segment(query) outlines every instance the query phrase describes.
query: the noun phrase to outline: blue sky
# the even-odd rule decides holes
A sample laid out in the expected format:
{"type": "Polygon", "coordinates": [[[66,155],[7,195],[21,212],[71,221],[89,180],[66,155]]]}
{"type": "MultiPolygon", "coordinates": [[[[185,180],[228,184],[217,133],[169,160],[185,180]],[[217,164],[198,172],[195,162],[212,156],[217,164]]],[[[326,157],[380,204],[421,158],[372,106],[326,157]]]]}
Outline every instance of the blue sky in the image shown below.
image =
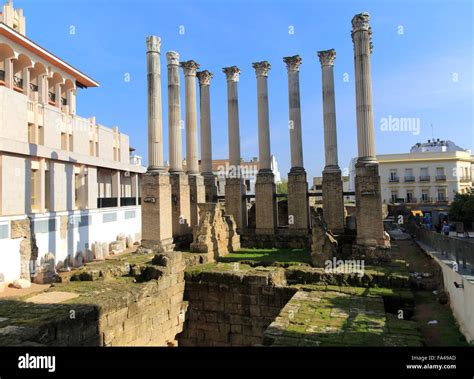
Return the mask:
{"type": "MultiPolygon", "coordinates": [[[[433,138],[450,139],[466,149],[474,149],[473,116],[473,4],[471,0],[435,1],[304,1],[300,0],[222,1],[68,0],[15,0],[15,7],[22,7],[27,16],[27,36],[101,83],[100,87],[78,91],[77,114],[84,117],[96,116],[99,123],[106,126],[117,126],[131,138],[131,143],[146,160],[147,119],[145,38],[152,33],[162,38],[162,68],[163,120],[166,158],[168,154],[167,139],[167,114],[166,51],[177,50],[183,60],[193,59],[215,74],[211,87],[213,158],[227,158],[227,118],[226,81],[221,67],[236,65],[241,69],[239,92],[241,155],[245,160],[258,155],[256,78],[251,62],[267,60],[273,65],[268,78],[272,154],[276,155],[283,177],[290,169],[287,74],[281,57],[298,54],[303,58],[300,74],[304,161],[309,178],[321,175],[324,163],[321,69],[316,54],[317,50],[336,49],[335,78],[339,158],[341,169],[347,168],[350,158],[357,155],[353,50],[350,33],[352,16],[363,11],[370,12],[373,37],[372,72],[376,154],[407,152],[414,143],[433,138]],[[381,130],[382,119],[387,117],[418,118],[420,123],[420,133],[381,130]],[[76,34],[70,34],[72,25],[76,34]]],[[[184,120],[184,79],[182,75],[182,116],[184,120]]]]}

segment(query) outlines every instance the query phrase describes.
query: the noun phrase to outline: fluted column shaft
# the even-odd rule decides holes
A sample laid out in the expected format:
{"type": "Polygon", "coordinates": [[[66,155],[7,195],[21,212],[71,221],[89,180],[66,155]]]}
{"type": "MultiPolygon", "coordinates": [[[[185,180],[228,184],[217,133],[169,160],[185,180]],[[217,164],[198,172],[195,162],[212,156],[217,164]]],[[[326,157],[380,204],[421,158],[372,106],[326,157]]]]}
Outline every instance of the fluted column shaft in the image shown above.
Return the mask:
{"type": "Polygon", "coordinates": [[[208,70],[197,73],[200,86],[200,121],[201,143],[201,174],[212,174],[212,144],[211,129],[210,106],[210,81],[213,76],[208,70]]]}
{"type": "Polygon", "coordinates": [[[167,52],[168,74],[168,122],[169,144],[169,159],[170,163],[169,172],[182,172],[182,138],[181,125],[180,102],[180,88],[179,65],[179,54],[175,52],[167,52]]]}
{"type": "Polygon", "coordinates": [[[291,171],[304,169],[303,160],[302,141],[301,122],[300,93],[299,82],[299,67],[302,62],[301,58],[297,55],[292,57],[285,57],[283,61],[287,64],[288,76],[289,104],[290,128],[291,167],[291,171]]]}
{"type": "Polygon", "coordinates": [[[256,69],[257,83],[258,120],[258,130],[259,152],[259,171],[271,171],[270,133],[269,126],[269,116],[268,93],[268,87],[267,80],[268,72],[271,66],[267,61],[253,63],[253,67],[256,69]]]}
{"type": "Polygon", "coordinates": [[[358,156],[364,160],[375,160],[374,132],[373,119],[372,90],[370,60],[371,48],[371,29],[368,22],[369,18],[367,14],[361,14],[353,18],[352,23],[352,38],[354,46],[355,79],[356,95],[356,110],[357,124],[358,146],[358,156]]]}
{"type": "Polygon", "coordinates": [[[160,171],[164,169],[163,160],[162,125],[161,71],[160,64],[160,47],[161,41],[159,37],[153,36],[147,37],[147,72],[148,94],[148,156],[149,164],[148,171],[160,171]]]}
{"type": "Polygon", "coordinates": [[[199,174],[198,157],[198,141],[197,118],[196,82],[196,72],[200,65],[193,61],[188,61],[181,64],[183,68],[185,77],[186,116],[186,155],[187,173],[191,175],[195,175],[199,174]]]}
{"type": "Polygon", "coordinates": [[[235,66],[224,68],[224,72],[226,73],[227,83],[228,111],[228,131],[229,153],[229,164],[235,168],[233,169],[240,171],[240,142],[239,121],[238,98],[238,82],[240,70],[235,66]]]}
{"type": "Polygon", "coordinates": [[[336,55],[335,49],[317,52],[319,57],[322,69],[322,84],[323,106],[324,134],[325,156],[325,170],[329,170],[333,169],[339,170],[338,162],[337,141],[336,118],[335,96],[334,83],[334,62],[336,55]]]}

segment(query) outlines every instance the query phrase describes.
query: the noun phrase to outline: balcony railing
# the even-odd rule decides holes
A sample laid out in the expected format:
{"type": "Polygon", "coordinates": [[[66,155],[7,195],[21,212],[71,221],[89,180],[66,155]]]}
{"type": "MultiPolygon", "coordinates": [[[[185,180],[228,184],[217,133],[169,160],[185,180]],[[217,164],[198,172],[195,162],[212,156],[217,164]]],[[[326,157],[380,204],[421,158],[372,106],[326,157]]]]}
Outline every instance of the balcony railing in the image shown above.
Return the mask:
{"type": "Polygon", "coordinates": [[[389,182],[399,182],[399,177],[390,177],[389,180],[389,182]]]}
{"type": "Polygon", "coordinates": [[[420,176],[420,182],[429,182],[430,180],[430,176],[428,175],[422,175],[424,176],[420,176]]]}
{"type": "Polygon", "coordinates": [[[5,81],[5,72],[4,70],[0,70],[0,81],[5,81]]]}
{"type": "Polygon", "coordinates": [[[137,201],[136,197],[121,197],[120,200],[120,205],[123,206],[133,206],[137,205],[137,201]]]}
{"type": "Polygon", "coordinates": [[[23,79],[17,76],[14,76],[13,79],[13,83],[15,87],[19,88],[23,88],[23,79]]]}
{"type": "Polygon", "coordinates": [[[471,178],[469,177],[461,177],[460,180],[462,182],[471,182],[471,178]]]}
{"type": "Polygon", "coordinates": [[[446,175],[442,174],[443,175],[436,175],[435,180],[438,181],[446,181],[446,175]]]}
{"type": "Polygon", "coordinates": [[[407,198],[406,201],[408,203],[413,204],[417,203],[417,198],[413,197],[409,197],[411,198],[407,198]]]}
{"type": "Polygon", "coordinates": [[[404,179],[405,182],[413,182],[415,181],[415,177],[413,176],[405,176],[404,179]]]}
{"type": "Polygon", "coordinates": [[[33,84],[35,83],[30,83],[29,86],[31,91],[34,92],[38,92],[38,85],[33,84]]]}
{"type": "Polygon", "coordinates": [[[56,94],[52,92],[48,92],[48,97],[49,101],[53,102],[54,104],[56,101],[56,94]]]}
{"type": "Polygon", "coordinates": [[[430,197],[426,197],[428,198],[423,198],[421,199],[421,203],[432,203],[432,198],[430,197]]]}
{"type": "Polygon", "coordinates": [[[98,208],[102,208],[117,207],[118,203],[118,198],[97,198],[97,206],[98,208]]]}

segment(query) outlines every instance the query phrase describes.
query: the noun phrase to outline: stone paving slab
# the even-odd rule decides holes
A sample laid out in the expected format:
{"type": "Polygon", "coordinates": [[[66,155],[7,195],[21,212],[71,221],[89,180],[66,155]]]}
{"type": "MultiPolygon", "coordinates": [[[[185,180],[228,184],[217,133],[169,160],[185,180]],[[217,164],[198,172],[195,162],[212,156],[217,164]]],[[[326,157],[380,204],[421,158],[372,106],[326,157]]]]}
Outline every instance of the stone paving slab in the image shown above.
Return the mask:
{"type": "Polygon", "coordinates": [[[398,320],[395,315],[385,313],[384,305],[382,296],[366,296],[334,291],[309,290],[299,290],[285,306],[277,317],[267,329],[264,335],[264,345],[277,346],[421,346],[421,336],[416,327],[416,323],[412,321],[398,320]]]}

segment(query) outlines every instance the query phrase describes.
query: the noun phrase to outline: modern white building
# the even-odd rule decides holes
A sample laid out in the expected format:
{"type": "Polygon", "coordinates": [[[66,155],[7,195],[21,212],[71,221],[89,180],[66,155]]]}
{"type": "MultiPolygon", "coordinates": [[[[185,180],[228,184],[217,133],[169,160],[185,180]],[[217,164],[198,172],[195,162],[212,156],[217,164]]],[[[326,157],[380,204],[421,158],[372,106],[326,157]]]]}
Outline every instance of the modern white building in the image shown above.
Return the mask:
{"type": "Polygon", "coordinates": [[[80,71],[26,37],[26,22],[21,9],[14,10],[12,2],[7,2],[3,7],[0,20],[0,271],[7,281],[18,278],[21,270],[20,251],[21,238],[13,238],[11,227],[13,221],[29,217],[38,249],[38,255],[32,265],[39,264],[46,253],[53,253],[57,262],[72,262],[78,253],[93,250],[93,244],[115,241],[118,234],[124,234],[132,240],[139,240],[141,227],[140,202],[140,174],[145,171],[138,156],[130,156],[129,136],[119,132],[118,127],[108,128],[97,123],[95,117],[85,118],[76,115],[76,95],[79,88],[98,87],[98,83],[80,71]]]}
{"type": "MultiPolygon", "coordinates": [[[[464,193],[473,187],[473,176],[474,158],[470,150],[466,150],[458,146],[453,142],[448,140],[433,139],[423,143],[417,143],[411,148],[409,153],[377,155],[379,166],[383,204],[397,204],[404,203],[433,214],[446,214],[448,205],[453,200],[455,193],[464,193]]],[[[356,159],[352,159],[350,165],[350,188],[354,188],[355,166],[356,159]]]]}

